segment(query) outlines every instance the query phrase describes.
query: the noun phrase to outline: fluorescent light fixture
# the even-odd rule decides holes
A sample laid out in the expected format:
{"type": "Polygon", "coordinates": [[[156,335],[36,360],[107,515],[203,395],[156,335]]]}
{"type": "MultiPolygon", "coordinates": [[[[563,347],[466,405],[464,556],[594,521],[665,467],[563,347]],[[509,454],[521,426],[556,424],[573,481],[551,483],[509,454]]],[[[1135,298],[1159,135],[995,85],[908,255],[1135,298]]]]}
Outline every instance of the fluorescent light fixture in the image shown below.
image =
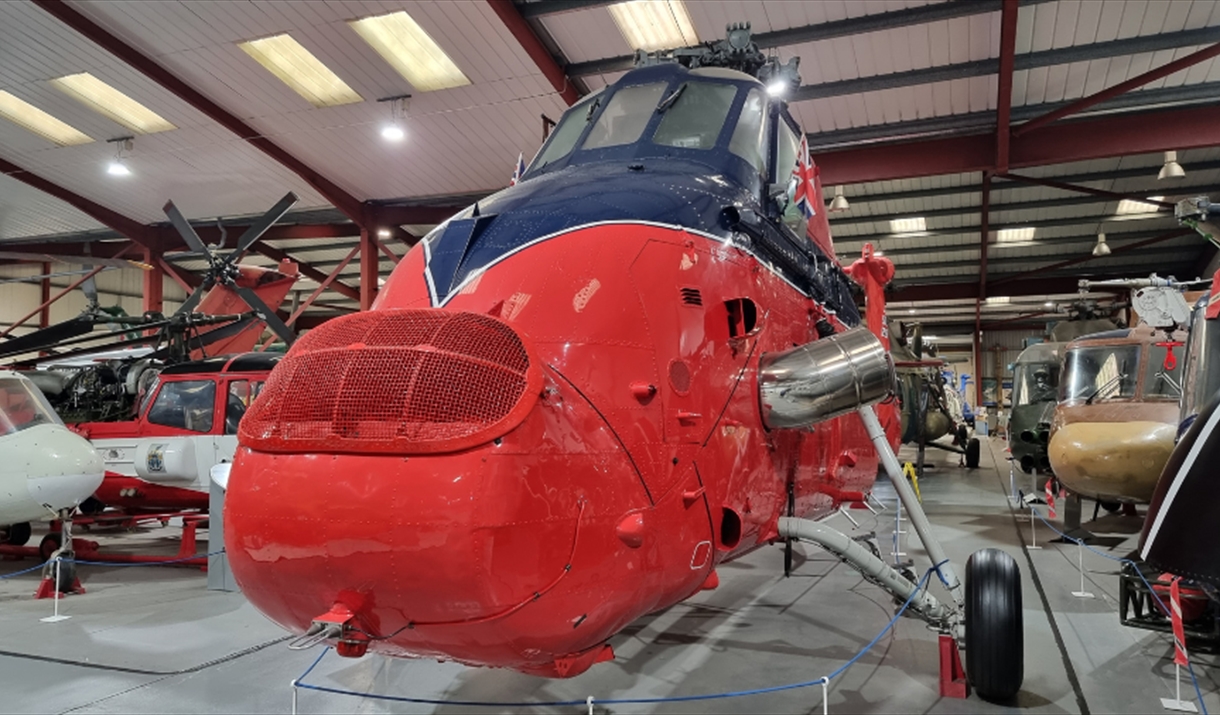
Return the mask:
{"type": "Polygon", "coordinates": [[[470,84],[470,80],[444,51],[406,11],[398,11],[393,13],[350,21],[349,25],[384,59],[418,91],[431,91],[452,88],[470,84]]]}
{"type": "Polygon", "coordinates": [[[892,233],[905,233],[922,232],[926,231],[926,221],[924,217],[910,217],[890,220],[890,228],[892,233]]]}
{"type": "Polygon", "coordinates": [[[381,130],[381,135],[384,140],[395,142],[401,141],[406,137],[405,130],[398,124],[386,124],[381,130]]]}
{"type": "Polygon", "coordinates": [[[882,257],[884,256],[884,252],[880,250],[877,250],[873,252],[873,256],[876,257],[882,257]]]}
{"type": "Polygon", "coordinates": [[[1055,303],[1049,301],[1044,304],[1046,308],[1053,308],[1055,307],[1055,303]]]}
{"type": "Polygon", "coordinates": [[[994,305],[1011,303],[1011,296],[990,296],[985,299],[985,303],[994,305]]]}
{"type": "Polygon", "coordinates": [[[288,34],[281,34],[257,40],[239,43],[240,48],[297,93],[316,107],[328,107],[360,102],[364,99],[298,42],[288,34]]]}
{"type": "Polygon", "coordinates": [[[609,11],[630,48],[651,51],[691,46],[700,43],[683,0],[631,0],[607,6],[609,11]]]}
{"type": "Polygon", "coordinates": [[[123,177],[130,176],[132,172],[130,170],[122,159],[115,159],[108,164],[107,169],[107,174],[118,177],[123,177]]]}
{"type": "Polygon", "coordinates": [[[912,308],[908,310],[909,314],[914,314],[916,313],[916,309],[912,308]]]}
{"type": "Polygon", "coordinates": [[[387,228],[382,228],[377,230],[377,236],[380,238],[391,238],[391,231],[387,228]]]}
{"type": "MultiPolygon", "coordinates": [[[[1117,214],[1122,215],[1154,213],[1160,210],[1160,207],[1156,204],[1145,201],[1129,199],[1122,199],[1119,203],[1117,210],[1117,214]]],[[[1165,196],[1150,196],[1147,201],[1163,201],[1165,196]]]]}
{"type": "Polygon", "coordinates": [[[1001,229],[997,233],[997,241],[1001,243],[1022,242],[1032,241],[1036,231],[1035,227],[1022,227],[1016,228],[1001,229]]]}
{"type": "Polygon", "coordinates": [[[61,146],[78,145],[94,141],[93,139],[76,129],[6,91],[0,90],[0,116],[5,118],[42,137],[61,146]]]}
{"type": "Polygon", "coordinates": [[[50,80],[51,85],[84,104],[91,109],[137,133],[146,134],[176,129],[173,124],[138,102],[86,72],[50,80]]]}
{"type": "Polygon", "coordinates": [[[921,337],[925,341],[934,341],[939,340],[939,336],[931,335],[925,335],[921,337]]]}

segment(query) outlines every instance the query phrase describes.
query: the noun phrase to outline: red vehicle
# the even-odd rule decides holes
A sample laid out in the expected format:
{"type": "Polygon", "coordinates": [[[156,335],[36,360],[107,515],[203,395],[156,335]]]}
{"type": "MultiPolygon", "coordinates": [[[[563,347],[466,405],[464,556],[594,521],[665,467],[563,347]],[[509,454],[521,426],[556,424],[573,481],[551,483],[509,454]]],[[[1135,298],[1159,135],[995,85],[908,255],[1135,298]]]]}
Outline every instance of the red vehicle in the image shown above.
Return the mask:
{"type": "MultiPolygon", "coordinates": [[[[759,77],[793,82],[796,68],[762,58],[742,64],[741,38],[732,34],[689,68],[665,61],[636,69],[566,112],[520,181],[438,226],[400,262],[370,311],[331,320],[296,341],[241,424],[226,500],[226,548],[235,578],[250,601],[276,622],[310,640],[334,642],[340,654],[433,657],[554,677],[570,677],[613,657],[606,640],[636,619],[718,585],[716,566],[797,533],[799,525],[865,496],[878,474],[877,440],[889,455],[898,435],[891,408],[889,442],[871,411],[854,413],[857,403],[878,400],[894,385],[886,351],[860,324],[850,285],[834,255],[815,170],[802,159],[801,133],[783,101],[770,97],[759,77]],[[832,382],[849,395],[844,404],[819,394],[832,382]]],[[[1002,629],[967,629],[1000,645],[967,650],[977,688],[987,697],[1009,697],[1021,681],[1019,582],[1010,559],[1002,629]]],[[[911,583],[843,534],[813,524],[849,560],[900,593],[913,593],[911,583]]],[[[958,617],[922,604],[914,609],[951,633],[958,617]]]]}
{"type": "Polygon", "coordinates": [[[207,510],[209,495],[209,470],[215,464],[231,461],[237,448],[237,426],[280,356],[266,353],[245,353],[177,364],[163,369],[152,387],[141,402],[134,421],[79,423],[71,428],[91,441],[105,462],[105,477],[94,497],[103,504],[131,512],[207,510]]]}

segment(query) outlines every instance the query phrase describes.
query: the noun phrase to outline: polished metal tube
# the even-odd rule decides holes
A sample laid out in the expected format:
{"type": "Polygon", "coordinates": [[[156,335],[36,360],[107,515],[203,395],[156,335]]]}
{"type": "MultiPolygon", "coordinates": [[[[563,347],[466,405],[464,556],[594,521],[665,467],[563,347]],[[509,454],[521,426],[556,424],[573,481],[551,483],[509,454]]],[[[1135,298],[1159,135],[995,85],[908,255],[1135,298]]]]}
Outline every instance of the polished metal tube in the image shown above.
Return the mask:
{"type": "Polygon", "coordinates": [[[886,397],[894,386],[894,370],[891,357],[877,337],[863,326],[814,341],[784,352],[764,355],[760,361],[759,380],[760,403],[764,422],[768,428],[801,428],[855,411],[859,407],[872,404],[886,397]]]}

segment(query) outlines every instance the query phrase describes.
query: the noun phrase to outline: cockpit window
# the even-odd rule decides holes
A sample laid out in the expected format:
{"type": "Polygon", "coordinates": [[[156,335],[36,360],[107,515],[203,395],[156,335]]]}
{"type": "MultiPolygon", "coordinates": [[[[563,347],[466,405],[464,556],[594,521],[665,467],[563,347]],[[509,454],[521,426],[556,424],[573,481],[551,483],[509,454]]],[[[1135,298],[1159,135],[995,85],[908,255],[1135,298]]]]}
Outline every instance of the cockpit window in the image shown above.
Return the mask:
{"type": "Polygon", "coordinates": [[[1116,399],[1129,399],[1134,397],[1139,371],[1140,348],[1137,344],[1078,348],[1068,351],[1065,357],[1064,377],[1062,383],[1061,394],[1064,400],[1083,400],[1094,402],[1116,399]]]}
{"type": "Polygon", "coordinates": [[[783,222],[799,235],[803,235],[805,228],[804,224],[806,219],[803,213],[796,205],[794,199],[796,180],[793,173],[796,167],[800,143],[799,135],[782,119],[778,122],[776,142],[776,161],[774,175],[776,184],[787,186],[784,201],[783,222]]]}
{"type": "Polygon", "coordinates": [[[15,378],[0,379],[0,434],[10,434],[21,431],[40,424],[59,424],[60,421],[41,393],[31,383],[15,378]]]}
{"type": "Polygon", "coordinates": [[[766,149],[765,138],[766,117],[764,112],[765,106],[763,94],[759,89],[753,89],[748,94],[729,145],[729,150],[744,159],[759,172],[763,171],[765,164],[765,153],[766,149]]]}
{"type": "Polygon", "coordinates": [[[616,91],[603,111],[582,145],[582,149],[593,149],[634,143],[639,139],[653,115],[665,91],[666,83],[660,82],[624,87],[616,91]]]}
{"type": "Polygon", "coordinates": [[[202,433],[210,432],[212,428],[215,402],[215,383],[211,380],[191,380],[164,383],[148,413],[147,421],[151,423],[202,433]]]}
{"type": "Polygon", "coordinates": [[[531,168],[544,166],[567,155],[572,150],[599,103],[604,97],[599,93],[587,97],[567,111],[552,132],[549,142],[541,153],[532,163],[531,168]]]}
{"type": "Polygon", "coordinates": [[[1182,394],[1181,382],[1182,378],[1182,369],[1185,359],[1185,352],[1182,346],[1176,346],[1174,350],[1173,369],[1167,369],[1168,347],[1154,344],[1151,348],[1150,357],[1146,368],[1145,381],[1143,393],[1145,398],[1168,398],[1176,401],[1182,394]]]}
{"type": "Polygon", "coordinates": [[[660,145],[694,149],[714,149],[738,89],[733,85],[705,82],[688,82],[675,89],[677,96],[666,106],[657,108],[664,111],[664,116],[653,137],[653,142],[660,145]]]}
{"type": "Polygon", "coordinates": [[[1014,387],[1012,401],[1014,407],[1056,400],[1059,375],[1059,365],[1055,363],[1020,363],[1014,369],[1014,387]]]}

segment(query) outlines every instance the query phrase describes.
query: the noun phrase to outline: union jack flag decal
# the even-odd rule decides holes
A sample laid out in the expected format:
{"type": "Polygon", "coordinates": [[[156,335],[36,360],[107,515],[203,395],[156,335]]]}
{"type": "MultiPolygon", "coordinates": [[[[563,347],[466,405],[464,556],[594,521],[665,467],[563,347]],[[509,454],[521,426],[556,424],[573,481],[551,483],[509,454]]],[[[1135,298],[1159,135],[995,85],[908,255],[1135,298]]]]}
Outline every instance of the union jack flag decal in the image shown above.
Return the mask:
{"type": "Polygon", "coordinates": [[[515,167],[513,175],[510,182],[510,186],[514,186],[520,181],[525,170],[525,166],[523,160],[523,153],[519,153],[518,160],[515,167]]]}
{"type": "Polygon", "coordinates": [[[811,163],[806,137],[802,135],[798,154],[797,165],[792,172],[796,182],[794,197],[795,204],[807,220],[816,215],[815,203],[821,200],[816,194],[815,179],[818,169],[811,163]]]}

